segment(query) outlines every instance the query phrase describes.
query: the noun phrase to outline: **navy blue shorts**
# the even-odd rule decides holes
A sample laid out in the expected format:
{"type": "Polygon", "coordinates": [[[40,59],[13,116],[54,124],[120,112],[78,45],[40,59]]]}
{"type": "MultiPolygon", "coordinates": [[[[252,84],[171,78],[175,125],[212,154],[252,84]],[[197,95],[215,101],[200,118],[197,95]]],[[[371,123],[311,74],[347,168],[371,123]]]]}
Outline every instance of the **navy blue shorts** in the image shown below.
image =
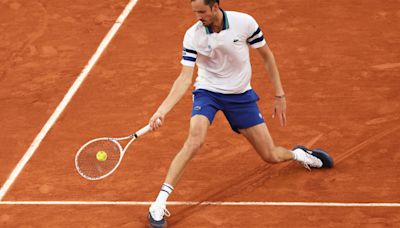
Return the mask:
{"type": "Polygon", "coordinates": [[[227,94],[217,93],[202,89],[193,90],[193,100],[192,117],[196,115],[203,115],[207,117],[211,125],[216,113],[220,110],[224,113],[231,127],[235,132],[240,133],[238,129],[245,129],[265,122],[264,121],[263,117],[258,108],[257,103],[259,99],[258,95],[251,89],[241,94],[227,94]]]}

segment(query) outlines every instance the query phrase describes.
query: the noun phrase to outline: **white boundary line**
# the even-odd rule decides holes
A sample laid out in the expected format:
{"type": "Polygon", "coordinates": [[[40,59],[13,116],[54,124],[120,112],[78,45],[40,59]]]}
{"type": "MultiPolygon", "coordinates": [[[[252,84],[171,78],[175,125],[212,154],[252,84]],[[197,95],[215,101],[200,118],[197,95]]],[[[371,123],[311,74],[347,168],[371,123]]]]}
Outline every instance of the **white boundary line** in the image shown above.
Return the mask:
{"type": "MultiPolygon", "coordinates": [[[[400,207],[400,203],[348,203],[326,202],[212,202],[208,201],[202,202],[180,201],[171,201],[167,203],[168,205],[183,206],[191,206],[198,205],[205,206],[209,205],[216,206],[286,206],[309,207],[400,207]]],[[[146,206],[151,205],[152,201],[0,201],[0,205],[83,205],[81,206],[89,205],[114,206],[118,205],[133,206],[146,206]]]]}
{"type": "Polygon", "coordinates": [[[34,140],[22,158],[16,166],[0,190],[0,201],[2,201],[5,195],[11,186],[23,169],[29,160],[33,155],[46,135],[52,127],[64,110],[85,79],[93,67],[100,57],[103,52],[109,44],[114,36],[137,2],[137,0],[131,0],[127,5],[110,30],[100,44],[96,51],[73,84],[61,102],[46,123],[34,140]]]}

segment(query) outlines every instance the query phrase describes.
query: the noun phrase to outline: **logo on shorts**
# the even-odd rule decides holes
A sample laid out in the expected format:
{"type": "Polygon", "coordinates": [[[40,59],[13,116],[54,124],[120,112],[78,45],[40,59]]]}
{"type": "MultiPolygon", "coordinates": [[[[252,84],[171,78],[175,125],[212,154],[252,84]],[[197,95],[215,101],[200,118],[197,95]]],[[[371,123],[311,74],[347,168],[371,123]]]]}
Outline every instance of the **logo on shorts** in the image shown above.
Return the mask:
{"type": "Polygon", "coordinates": [[[196,106],[195,105],[194,110],[197,111],[201,110],[201,106],[196,106]]]}
{"type": "Polygon", "coordinates": [[[239,41],[239,39],[234,39],[233,42],[235,43],[239,41]]]}
{"type": "Polygon", "coordinates": [[[263,119],[263,117],[261,113],[259,113],[260,120],[261,119],[263,119]]]}

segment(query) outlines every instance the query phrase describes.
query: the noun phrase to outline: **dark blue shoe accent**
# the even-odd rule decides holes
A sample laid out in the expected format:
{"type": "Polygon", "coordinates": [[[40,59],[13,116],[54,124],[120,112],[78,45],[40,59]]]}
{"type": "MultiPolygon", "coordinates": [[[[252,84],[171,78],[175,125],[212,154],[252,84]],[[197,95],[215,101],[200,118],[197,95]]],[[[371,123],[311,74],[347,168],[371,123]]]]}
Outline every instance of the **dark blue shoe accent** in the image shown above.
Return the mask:
{"type": "Polygon", "coordinates": [[[320,159],[321,160],[323,164],[321,168],[331,168],[334,166],[334,162],[332,158],[327,152],[322,149],[319,148],[311,150],[302,145],[298,145],[293,148],[293,150],[297,149],[301,149],[320,159]]]}
{"type": "Polygon", "coordinates": [[[150,228],[165,228],[167,227],[167,223],[165,219],[163,218],[162,220],[158,221],[154,220],[149,212],[148,216],[148,220],[150,228]]]}

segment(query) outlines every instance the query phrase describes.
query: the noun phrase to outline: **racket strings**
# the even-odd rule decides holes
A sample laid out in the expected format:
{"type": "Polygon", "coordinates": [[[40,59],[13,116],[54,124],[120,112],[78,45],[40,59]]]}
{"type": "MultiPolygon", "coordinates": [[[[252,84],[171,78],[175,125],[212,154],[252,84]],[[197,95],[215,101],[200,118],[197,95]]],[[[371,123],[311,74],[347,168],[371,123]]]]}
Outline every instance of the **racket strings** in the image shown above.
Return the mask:
{"type": "Polygon", "coordinates": [[[79,172],[87,178],[92,179],[97,179],[111,172],[117,165],[120,159],[121,155],[120,149],[117,143],[111,140],[99,140],[91,143],[85,146],[81,151],[76,160],[79,172]],[[99,157],[97,153],[101,153],[104,155],[99,157]],[[105,158],[103,151],[106,155],[105,158]]]}

